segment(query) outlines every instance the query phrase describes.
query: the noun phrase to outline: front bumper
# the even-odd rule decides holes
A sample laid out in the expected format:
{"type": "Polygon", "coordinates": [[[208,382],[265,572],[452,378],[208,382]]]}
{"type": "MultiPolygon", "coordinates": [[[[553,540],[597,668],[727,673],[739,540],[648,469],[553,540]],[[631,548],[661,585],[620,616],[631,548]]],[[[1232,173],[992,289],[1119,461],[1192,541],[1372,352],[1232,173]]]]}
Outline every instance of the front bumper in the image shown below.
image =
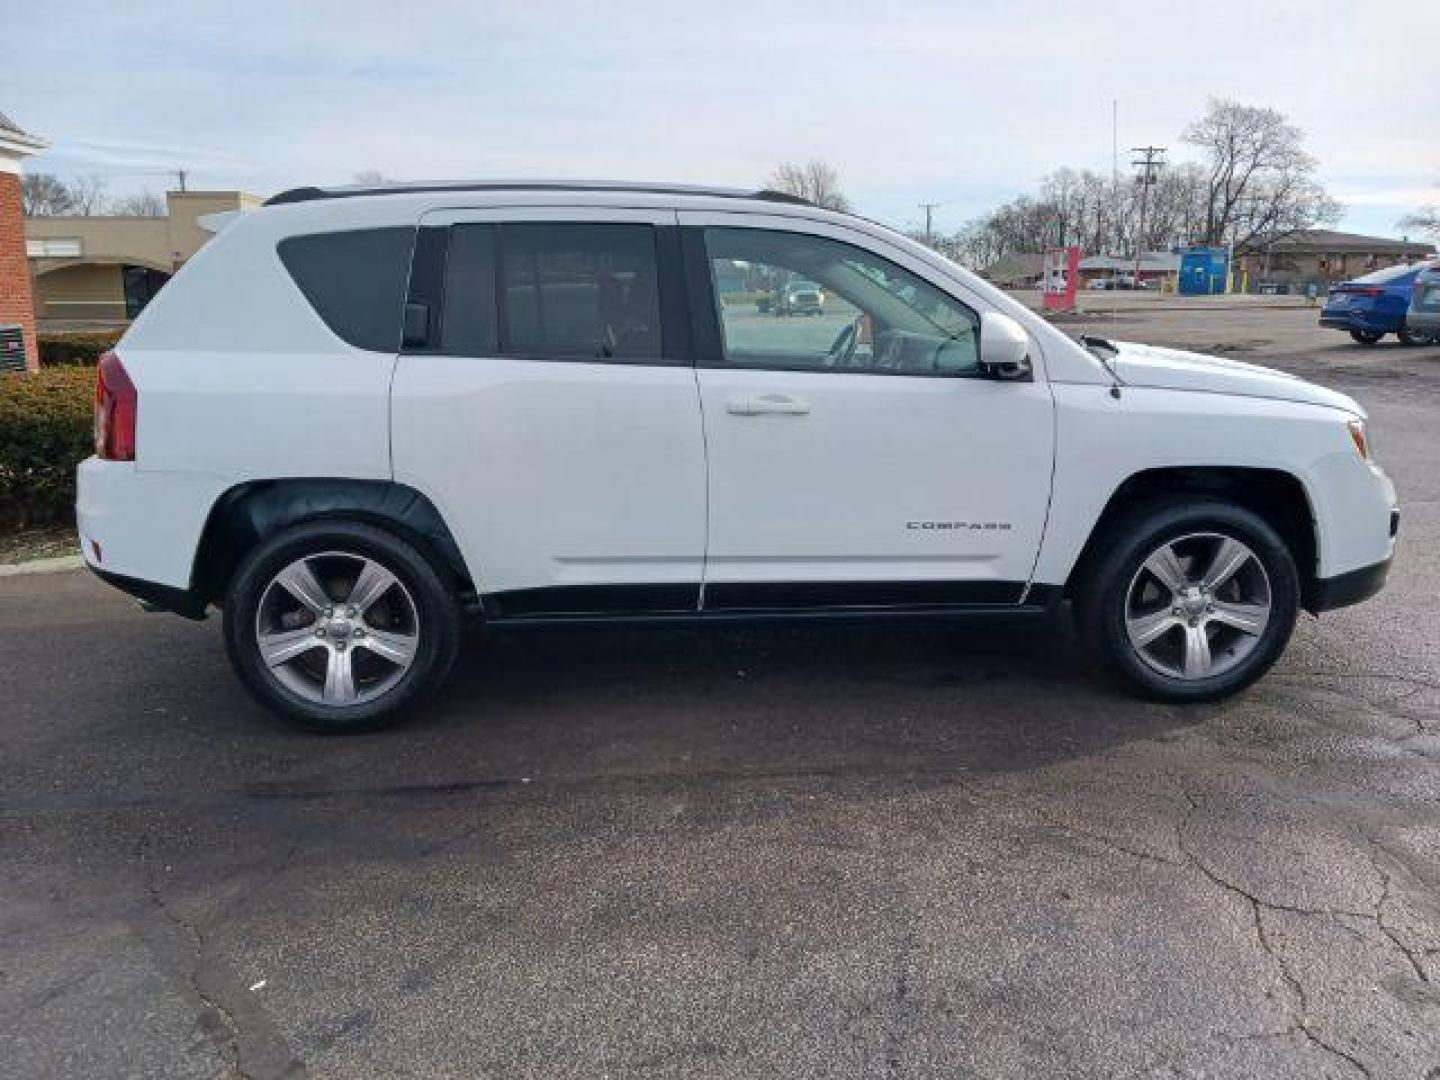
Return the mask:
{"type": "Polygon", "coordinates": [[[1360,603],[1376,595],[1382,589],[1393,561],[1388,558],[1380,562],[1329,578],[1317,579],[1307,608],[1315,614],[1360,603]]]}

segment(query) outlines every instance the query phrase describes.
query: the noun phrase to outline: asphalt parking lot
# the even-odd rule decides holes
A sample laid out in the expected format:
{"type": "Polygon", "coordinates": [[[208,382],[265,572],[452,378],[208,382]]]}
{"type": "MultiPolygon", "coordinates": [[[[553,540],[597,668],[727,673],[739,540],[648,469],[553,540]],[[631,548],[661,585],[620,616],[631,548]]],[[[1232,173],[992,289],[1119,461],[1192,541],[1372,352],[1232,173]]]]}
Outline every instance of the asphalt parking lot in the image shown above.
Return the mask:
{"type": "Polygon", "coordinates": [[[0,1076],[835,1077],[980,1076],[1438,1077],[1440,1066],[1440,349],[1362,348],[1315,326],[1313,309],[1252,305],[1219,311],[1144,300],[1074,324],[1109,336],[1210,349],[1304,374],[1355,395],[1371,411],[1378,454],[1402,491],[1402,547],[1388,590],[1368,605],[1304,621],[1272,676],[1228,704],[1183,708],[1133,702],[1093,678],[1063,624],[1039,633],[1018,629],[558,633],[471,642],[443,698],[408,728],[363,738],[325,739],[292,732],[251,705],[227,670],[217,625],[142,614],[124,597],[78,573],[0,579],[0,1076]]]}

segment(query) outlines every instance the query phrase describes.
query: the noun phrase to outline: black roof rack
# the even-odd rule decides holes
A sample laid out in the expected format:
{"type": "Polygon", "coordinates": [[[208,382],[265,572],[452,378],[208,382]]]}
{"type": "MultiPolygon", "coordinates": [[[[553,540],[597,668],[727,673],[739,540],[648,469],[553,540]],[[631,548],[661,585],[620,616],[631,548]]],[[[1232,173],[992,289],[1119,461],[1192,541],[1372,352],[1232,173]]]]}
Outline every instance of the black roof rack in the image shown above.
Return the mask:
{"type": "Polygon", "coordinates": [[[688,195],[752,199],[813,207],[812,202],[801,197],[770,189],[752,190],[679,184],[612,183],[526,180],[498,181],[432,185],[428,184],[365,185],[330,188],[307,186],[285,190],[267,199],[263,205],[269,206],[344,198],[381,195],[489,191],[546,191],[633,192],[649,194],[688,195]]]}

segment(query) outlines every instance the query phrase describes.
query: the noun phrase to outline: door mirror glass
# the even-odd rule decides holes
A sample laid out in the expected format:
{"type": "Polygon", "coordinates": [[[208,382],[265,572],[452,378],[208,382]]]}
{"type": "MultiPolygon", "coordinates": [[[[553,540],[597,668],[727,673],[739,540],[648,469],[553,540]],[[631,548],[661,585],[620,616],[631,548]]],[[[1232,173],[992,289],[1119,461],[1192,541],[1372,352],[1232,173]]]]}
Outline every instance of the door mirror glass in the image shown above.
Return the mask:
{"type": "Polygon", "coordinates": [[[984,312],[981,318],[979,355],[980,365],[987,373],[997,378],[1014,380],[1028,378],[1032,370],[1030,358],[1030,339],[1023,326],[1011,316],[998,312],[984,312]]]}

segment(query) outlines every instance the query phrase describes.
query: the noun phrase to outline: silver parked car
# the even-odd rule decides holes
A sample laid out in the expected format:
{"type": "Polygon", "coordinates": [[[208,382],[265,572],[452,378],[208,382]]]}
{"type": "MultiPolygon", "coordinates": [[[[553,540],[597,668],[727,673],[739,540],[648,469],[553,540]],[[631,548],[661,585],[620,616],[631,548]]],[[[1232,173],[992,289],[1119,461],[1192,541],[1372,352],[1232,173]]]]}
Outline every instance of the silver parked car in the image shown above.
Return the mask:
{"type": "Polygon", "coordinates": [[[1440,344],[1440,261],[1422,270],[1415,281],[1409,308],[1405,320],[1406,329],[1416,335],[1428,335],[1432,343],[1440,344]]]}

